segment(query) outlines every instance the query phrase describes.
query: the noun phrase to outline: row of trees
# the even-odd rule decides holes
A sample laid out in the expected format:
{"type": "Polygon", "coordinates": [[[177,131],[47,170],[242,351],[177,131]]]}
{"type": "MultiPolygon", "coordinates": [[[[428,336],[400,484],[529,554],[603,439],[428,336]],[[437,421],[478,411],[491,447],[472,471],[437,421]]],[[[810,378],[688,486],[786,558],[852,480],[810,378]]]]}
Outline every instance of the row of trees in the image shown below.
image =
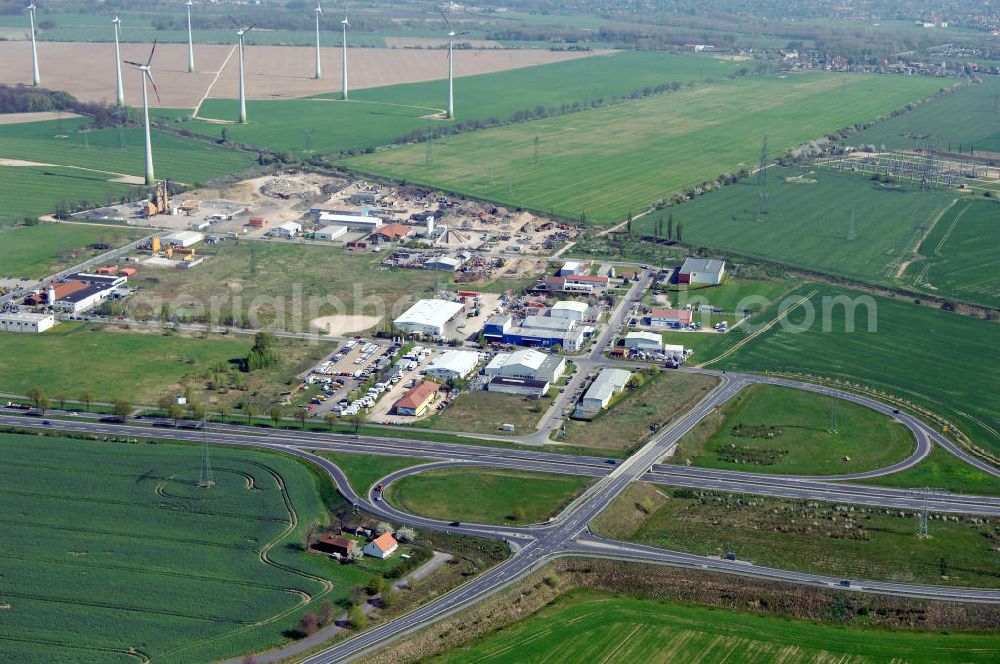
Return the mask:
{"type": "MultiPolygon", "coordinates": [[[[72,400],[64,393],[59,393],[51,397],[40,387],[35,386],[29,389],[26,395],[32,405],[43,413],[52,407],[53,401],[58,402],[61,410],[66,410],[66,404],[72,400]]],[[[111,403],[113,415],[125,419],[133,412],[133,404],[125,398],[118,398],[111,403]]],[[[84,391],[78,395],[75,401],[84,404],[88,413],[95,402],[95,397],[90,391],[84,391]]]]}

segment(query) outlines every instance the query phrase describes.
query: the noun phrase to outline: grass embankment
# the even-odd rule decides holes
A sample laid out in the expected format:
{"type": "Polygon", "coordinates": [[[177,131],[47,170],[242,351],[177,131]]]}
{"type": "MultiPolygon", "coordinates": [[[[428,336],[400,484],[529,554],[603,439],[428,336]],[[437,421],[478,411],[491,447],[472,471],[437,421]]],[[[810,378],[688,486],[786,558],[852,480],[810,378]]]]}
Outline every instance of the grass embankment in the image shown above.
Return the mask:
{"type": "Polygon", "coordinates": [[[569,664],[611,663],[637,661],[662,663],[702,661],[779,662],[857,661],[884,662],[897,661],[903,652],[908,662],[929,664],[942,661],[991,662],[1000,655],[1000,646],[990,633],[937,633],[848,628],[648,599],[640,599],[579,589],[564,593],[530,617],[473,643],[430,660],[436,663],[483,662],[538,662],[557,661],[569,664]]]}
{"type": "Polygon", "coordinates": [[[758,336],[714,368],[755,371],[777,371],[805,373],[873,387],[924,406],[957,424],[979,445],[995,454],[1000,453],[1000,435],[996,431],[1000,408],[994,395],[1000,393],[1000,354],[994,352],[1000,336],[998,323],[832,286],[811,284],[798,289],[801,295],[818,290],[806,305],[789,310],[789,325],[778,325],[758,336]],[[848,310],[834,298],[860,305],[853,311],[853,328],[848,310]]]}
{"type": "Polygon", "coordinates": [[[424,146],[413,146],[348,159],[344,163],[350,168],[434,186],[495,201],[510,206],[522,206],[576,219],[584,213],[590,222],[605,224],[624,219],[630,208],[635,212],[681,189],[757,163],[763,136],[767,135],[772,155],[838,128],[874,118],[939,90],[939,80],[814,73],[785,77],[772,76],[719,82],[595,111],[475,132],[436,141],[432,163],[428,164],[424,146]],[[666,126],[660,119],[673,118],[666,126]]]}
{"type": "Polygon", "coordinates": [[[69,223],[41,223],[34,226],[22,226],[0,227],[0,275],[11,277],[30,278],[41,278],[84,261],[105,251],[87,248],[90,244],[104,243],[116,248],[143,236],[143,232],[132,229],[69,223]]]}
{"type": "Polygon", "coordinates": [[[934,489],[969,495],[1000,495],[1000,479],[972,467],[943,449],[935,447],[927,458],[914,467],[905,471],[864,481],[863,483],[890,487],[920,489],[927,487],[934,489]]]}
{"type": "Polygon", "coordinates": [[[487,391],[475,390],[461,395],[442,412],[419,422],[414,426],[438,430],[503,435],[524,435],[534,432],[541,416],[551,405],[552,400],[547,397],[531,399],[514,395],[492,393],[487,391]],[[514,424],[514,432],[501,431],[502,424],[514,424]]]}
{"type": "Polygon", "coordinates": [[[367,560],[361,565],[343,565],[302,552],[306,530],[311,524],[326,523],[339,502],[328,483],[304,465],[283,455],[231,448],[211,449],[215,488],[197,488],[202,467],[199,447],[180,444],[127,444],[0,433],[0,448],[6,461],[1,470],[6,517],[0,536],[5,582],[0,598],[5,610],[0,632],[7,658],[18,661],[105,661],[136,648],[150,658],[174,661],[208,661],[258,651],[287,641],[304,609],[316,610],[322,601],[346,602],[352,585],[364,584],[374,574],[388,573],[400,560],[367,560]]]}
{"type": "Polygon", "coordinates": [[[597,454],[604,452],[624,454],[651,436],[651,426],[661,428],[686,411],[706,394],[718,382],[712,377],[661,371],[649,379],[632,393],[625,396],[608,410],[589,422],[568,420],[565,424],[566,436],[559,440],[569,446],[579,446],[597,454]]]}
{"type": "Polygon", "coordinates": [[[394,505],[405,511],[433,518],[481,523],[495,523],[515,522],[520,525],[541,522],[556,514],[592,482],[592,478],[496,469],[459,469],[433,470],[405,478],[387,487],[386,498],[394,505]]]}
{"type": "Polygon", "coordinates": [[[429,462],[427,459],[342,453],[337,453],[315,450],[315,453],[335,463],[347,475],[353,489],[357,493],[362,496],[366,495],[368,490],[376,481],[397,470],[429,462]]]}
{"type": "Polygon", "coordinates": [[[660,489],[671,497],[658,506],[636,504],[633,496],[618,497],[622,504],[615,508],[627,512],[630,508],[644,513],[630,540],[705,555],[723,555],[732,550],[742,559],[758,565],[828,574],[847,578],[891,580],[896,582],[995,588],[1000,586],[994,542],[1000,534],[1000,522],[988,518],[952,516],[931,519],[929,539],[917,538],[917,512],[797,500],[769,498],[682,489],[660,489]]]}
{"type": "Polygon", "coordinates": [[[724,406],[722,411],[703,420],[681,439],[672,461],[703,467],[786,474],[823,475],[865,471],[884,467],[905,459],[914,449],[913,438],[904,426],[881,414],[859,405],[799,390],[765,385],[755,385],[747,388],[724,406]],[[836,416],[836,431],[831,430],[836,416]]]}

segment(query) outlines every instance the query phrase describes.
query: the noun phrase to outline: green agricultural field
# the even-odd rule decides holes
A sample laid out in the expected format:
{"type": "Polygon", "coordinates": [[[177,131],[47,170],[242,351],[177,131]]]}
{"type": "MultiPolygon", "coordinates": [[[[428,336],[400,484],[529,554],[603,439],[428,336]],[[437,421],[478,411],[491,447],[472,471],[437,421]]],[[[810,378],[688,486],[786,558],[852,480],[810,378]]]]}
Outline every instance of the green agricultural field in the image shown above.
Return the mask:
{"type": "Polygon", "coordinates": [[[524,435],[534,432],[543,413],[548,409],[553,401],[547,397],[532,400],[515,395],[501,394],[480,390],[463,393],[442,412],[418,423],[417,426],[437,430],[502,435],[524,435]],[[500,431],[501,424],[514,424],[514,432],[500,431]]]}
{"type": "MultiPolygon", "coordinates": [[[[447,100],[446,80],[364,89],[351,92],[351,103],[334,102],[338,95],[321,95],[310,99],[248,101],[249,126],[225,125],[228,140],[300,153],[306,149],[306,130],[310,128],[309,149],[319,153],[340,152],[392,144],[396,139],[427,128],[493,118],[509,121],[515,113],[540,106],[551,110],[575,104],[586,105],[663,84],[726,77],[737,65],[701,56],[629,52],[460,78],[456,80],[456,121],[430,120],[429,116],[442,112],[447,100]]],[[[232,99],[209,99],[199,109],[199,118],[232,119],[238,104],[232,99]]],[[[221,137],[222,127],[213,123],[194,121],[183,125],[188,129],[215,138],[221,137]]]]}
{"type": "Polygon", "coordinates": [[[78,204],[84,201],[90,202],[91,207],[123,199],[134,186],[114,181],[114,176],[89,170],[60,167],[18,167],[0,166],[0,220],[17,221],[28,218],[35,219],[43,215],[54,213],[60,204],[78,204]]]}
{"type": "MultiPolygon", "coordinates": [[[[766,189],[750,178],[700,197],[672,209],[676,226],[682,225],[684,244],[732,252],[801,268],[878,283],[893,282],[900,264],[909,258],[925,233],[954,199],[954,194],[943,192],[920,192],[918,188],[884,184],[822,170],[775,168],[769,169],[766,189]],[[758,223],[759,195],[766,190],[769,213],[763,223],[758,223]],[[851,233],[852,210],[856,210],[853,237],[851,233]]],[[[653,220],[648,217],[636,223],[637,234],[653,234],[653,220]]]]}
{"type": "Polygon", "coordinates": [[[1000,480],[967,464],[940,447],[935,447],[927,458],[914,467],[905,471],[864,481],[863,483],[884,486],[919,489],[927,487],[969,495],[1000,495],[1000,480]]]}
{"type": "Polygon", "coordinates": [[[498,469],[477,469],[458,468],[433,470],[399,480],[386,488],[386,499],[401,510],[432,518],[489,524],[516,522],[521,525],[542,522],[557,514],[592,482],[591,478],[566,475],[498,469]]]}
{"type": "Polygon", "coordinates": [[[743,314],[748,310],[752,312],[761,310],[766,304],[779,298],[794,286],[794,282],[735,278],[727,278],[722,285],[674,285],[660,291],[670,300],[672,307],[678,307],[708,305],[722,309],[726,314],[743,314]]]}
{"type": "Polygon", "coordinates": [[[358,454],[336,453],[316,451],[316,453],[334,462],[348,477],[355,492],[362,496],[366,495],[369,488],[378,480],[395,471],[430,461],[426,459],[358,454]]]}
{"type": "Polygon", "coordinates": [[[198,446],[173,444],[125,444],[0,433],[0,489],[5,507],[0,542],[4,582],[0,594],[4,617],[0,627],[5,661],[129,662],[140,656],[163,662],[207,662],[259,651],[285,642],[305,609],[316,610],[326,599],[340,606],[347,600],[351,587],[392,568],[400,558],[345,566],[301,551],[309,525],[328,522],[330,511],[342,504],[327,482],[298,461],[276,454],[229,448],[210,449],[216,487],[200,490],[201,452],[198,446]]]}
{"type": "Polygon", "coordinates": [[[788,326],[780,324],[758,336],[714,368],[760,371],[804,372],[874,387],[914,401],[953,421],[984,448],[1000,453],[1000,404],[995,397],[1000,391],[1000,355],[995,351],[1000,338],[1000,327],[994,322],[830,286],[812,284],[798,290],[801,295],[817,290],[807,306],[791,309],[788,326]],[[862,298],[855,312],[854,331],[849,331],[845,308],[832,298],[862,298]],[[813,324],[805,325],[808,310],[815,313],[813,324]],[[874,323],[878,331],[869,331],[869,323],[874,323]],[[874,308],[863,306],[864,302],[874,304],[874,308]]]}
{"type": "Polygon", "coordinates": [[[630,209],[637,213],[659,199],[722,173],[756,166],[763,137],[767,135],[772,155],[838,128],[881,115],[940,89],[939,80],[816,74],[773,76],[720,82],[600,110],[466,134],[436,141],[431,164],[427,163],[425,146],[412,146],[349,159],[343,163],[360,171],[400,178],[513,205],[519,205],[572,218],[586,214],[587,220],[601,224],[622,220],[630,209]]]}
{"type": "Polygon", "coordinates": [[[832,661],[886,663],[899,661],[901,652],[910,664],[934,664],[941,661],[992,662],[1000,655],[1000,648],[994,635],[986,633],[868,630],[822,624],[586,591],[574,590],[564,594],[531,617],[429,661],[438,664],[522,662],[528,664],[557,661],[566,664],[622,664],[638,661],[651,664],[681,664],[697,661],[780,662],[792,664],[832,661]]]}
{"type": "Polygon", "coordinates": [[[848,140],[852,145],[873,144],[878,147],[885,146],[891,149],[911,149],[915,146],[934,145],[939,149],[965,152],[974,151],[1000,152],[1000,113],[997,108],[997,96],[1000,92],[1000,81],[994,76],[983,76],[981,84],[968,87],[956,93],[923,105],[911,112],[883,122],[852,136],[848,140]]]}
{"type": "Polygon", "coordinates": [[[993,200],[976,199],[961,201],[949,209],[918,248],[919,259],[909,264],[903,276],[917,287],[946,298],[976,303],[994,307],[1000,306],[1000,268],[995,259],[998,247],[998,232],[1000,228],[1000,204],[993,200]]]}
{"type": "Polygon", "coordinates": [[[252,342],[251,338],[230,339],[221,337],[198,339],[180,336],[164,336],[157,332],[127,332],[88,326],[82,323],[66,322],[41,335],[6,334],[0,347],[0,392],[24,394],[33,387],[38,387],[51,397],[62,395],[75,400],[82,392],[91,392],[99,402],[123,397],[136,404],[155,403],[162,391],[183,381],[190,374],[205,372],[214,365],[246,357],[252,342]]]}
{"type": "Polygon", "coordinates": [[[0,274],[12,277],[40,278],[81,262],[102,252],[98,250],[88,249],[88,245],[96,243],[107,243],[115,248],[143,236],[141,231],[133,229],[70,223],[42,223],[34,226],[0,227],[0,274]]]}
{"type": "Polygon", "coordinates": [[[975,517],[931,521],[929,538],[917,538],[918,515],[915,511],[900,517],[900,510],[844,505],[804,500],[770,498],[675,488],[666,502],[654,511],[632,536],[632,541],[705,555],[720,555],[735,551],[740,559],[764,566],[828,574],[844,578],[889,580],[898,582],[970,587],[1000,588],[1000,577],[996,574],[997,554],[990,544],[1000,531],[1000,521],[975,517]]]}
{"type": "MultiPolygon", "coordinates": [[[[118,175],[143,176],[144,151],[143,129],[139,127],[98,129],[85,134],[76,131],[76,122],[55,120],[42,122],[0,125],[0,157],[61,166],[73,166],[92,170],[96,173],[83,172],[79,175],[118,175]]],[[[189,184],[246,170],[255,164],[255,156],[220,147],[205,141],[181,137],[155,130],[151,135],[157,176],[189,184]]]]}
{"type": "Polygon", "coordinates": [[[786,474],[825,475],[865,471],[888,466],[909,456],[914,447],[912,437],[905,427],[874,411],[850,402],[837,401],[812,393],[780,387],[759,385],[749,387],[725,405],[720,413],[705,420],[680,440],[677,452],[669,459],[675,463],[691,462],[694,466],[786,474]],[[834,415],[836,419],[837,432],[830,432],[834,415]]]}

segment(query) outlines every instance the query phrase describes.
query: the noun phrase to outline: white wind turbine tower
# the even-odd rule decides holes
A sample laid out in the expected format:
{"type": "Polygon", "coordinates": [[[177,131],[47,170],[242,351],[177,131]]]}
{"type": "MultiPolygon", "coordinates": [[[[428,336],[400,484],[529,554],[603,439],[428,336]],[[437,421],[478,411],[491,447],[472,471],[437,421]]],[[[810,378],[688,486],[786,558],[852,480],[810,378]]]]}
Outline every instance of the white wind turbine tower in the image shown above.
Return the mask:
{"type": "Polygon", "coordinates": [[[195,72],[194,63],[193,40],[191,18],[191,9],[193,5],[192,0],[187,0],[186,4],[187,10],[188,45],[189,46],[188,53],[188,72],[191,73],[195,72]]]}
{"type": "Polygon", "coordinates": [[[240,25],[234,18],[230,17],[237,29],[236,34],[238,38],[239,60],[239,121],[242,125],[247,123],[246,99],[245,90],[245,75],[244,52],[244,45],[245,35],[253,29],[253,25],[242,29],[240,25]]]}
{"type": "Polygon", "coordinates": [[[345,18],[341,21],[343,34],[342,35],[342,96],[344,100],[348,100],[348,60],[347,37],[346,39],[347,30],[350,25],[345,11],[345,18]]]}
{"type": "Polygon", "coordinates": [[[448,55],[448,96],[447,119],[452,119],[455,117],[454,108],[454,94],[453,77],[454,79],[453,54],[454,38],[468,33],[468,31],[457,33],[451,28],[451,24],[446,15],[442,12],[441,14],[449,28],[448,55]]]}
{"type": "Polygon", "coordinates": [[[33,86],[40,86],[40,80],[36,42],[35,27],[36,7],[33,2],[26,8],[29,13],[32,49],[33,69],[33,86]]]}
{"type": "Polygon", "coordinates": [[[315,79],[319,80],[321,77],[321,63],[320,40],[320,20],[323,12],[321,7],[317,1],[317,5],[315,9],[315,34],[316,40],[315,63],[315,79]]]}
{"type": "Polygon", "coordinates": [[[159,95],[151,71],[151,64],[156,46],[155,39],[148,59],[145,64],[131,61],[123,61],[139,69],[142,79],[142,92],[144,116],[145,140],[145,184],[149,186],[155,183],[153,160],[152,154],[147,85],[147,79],[152,87],[159,103],[159,95]]]}
{"type": "Polygon", "coordinates": [[[112,22],[115,34],[115,51],[116,73],[116,104],[119,108],[123,108],[125,104],[124,99],[121,63],[121,58],[119,41],[120,33],[120,26],[121,22],[119,17],[115,16],[112,22]]]}

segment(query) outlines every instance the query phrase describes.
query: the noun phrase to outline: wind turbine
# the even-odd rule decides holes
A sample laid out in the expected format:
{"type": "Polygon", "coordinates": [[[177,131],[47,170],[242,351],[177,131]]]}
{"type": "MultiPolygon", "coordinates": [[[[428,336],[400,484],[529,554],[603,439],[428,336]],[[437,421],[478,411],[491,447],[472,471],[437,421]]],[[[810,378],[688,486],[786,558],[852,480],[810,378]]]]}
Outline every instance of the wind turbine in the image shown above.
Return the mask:
{"type": "Polygon", "coordinates": [[[119,41],[120,31],[120,26],[121,22],[119,17],[116,15],[112,21],[115,34],[115,51],[116,73],[116,104],[119,108],[123,108],[125,103],[124,98],[121,64],[121,58],[119,41]]]}
{"type": "Polygon", "coordinates": [[[442,11],[441,15],[445,21],[449,28],[448,55],[448,96],[447,119],[453,119],[455,115],[454,112],[454,93],[453,80],[454,76],[453,57],[453,50],[454,38],[468,33],[468,31],[457,33],[451,28],[451,24],[446,15],[442,11]]]}
{"type": "Polygon", "coordinates": [[[26,8],[29,13],[32,49],[33,69],[33,86],[40,86],[40,79],[38,61],[36,42],[35,25],[36,7],[33,2],[26,8]]]}
{"type": "Polygon", "coordinates": [[[348,67],[347,60],[348,56],[347,41],[346,37],[348,28],[350,24],[346,15],[346,8],[345,11],[345,18],[341,21],[343,33],[342,40],[342,96],[344,100],[348,100],[348,67]]]}
{"type": "Polygon", "coordinates": [[[153,160],[152,154],[147,85],[147,79],[152,87],[159,103],[160,98],[151,71],[151,64],[156,46],[155,39],[148,59],[145,64],[131,61],[123,61],[139,69],[142,79],[142,92],[144,116],[145,140],[145,184],[149,186],[155,183],[153,160]]]}
{"type": "Polygon", "coordinates": [[[321,63],[320,40],[320,20],[323,13],[322,9],[318,1],[315,10],[315,31],[316,41],[315,64],[315,79],[319,80],[321,77],[321,63]]]}
{"type": "Polygon", "coordinates": [[[186,4],[187,10],[188,43],[189,48],[188,59],[188,72],[191,73],[195,72],[194,63],[193,41],[191,18],[191,9],[193,5],[192,0],[187,0],[186,4]]]}
{"type": "Polygon", "coordinates": [[[253,29],[254,25],[244,28],[240,27],[240,25],[234,18],[229,17],[237,28],[236,34],[238,38],[239,58],[239,94],[240,98],[239,105],[239,121],[242,125],[247,123],[247,118],[245,88],[244,42],[245,35],[253,29]]]}

